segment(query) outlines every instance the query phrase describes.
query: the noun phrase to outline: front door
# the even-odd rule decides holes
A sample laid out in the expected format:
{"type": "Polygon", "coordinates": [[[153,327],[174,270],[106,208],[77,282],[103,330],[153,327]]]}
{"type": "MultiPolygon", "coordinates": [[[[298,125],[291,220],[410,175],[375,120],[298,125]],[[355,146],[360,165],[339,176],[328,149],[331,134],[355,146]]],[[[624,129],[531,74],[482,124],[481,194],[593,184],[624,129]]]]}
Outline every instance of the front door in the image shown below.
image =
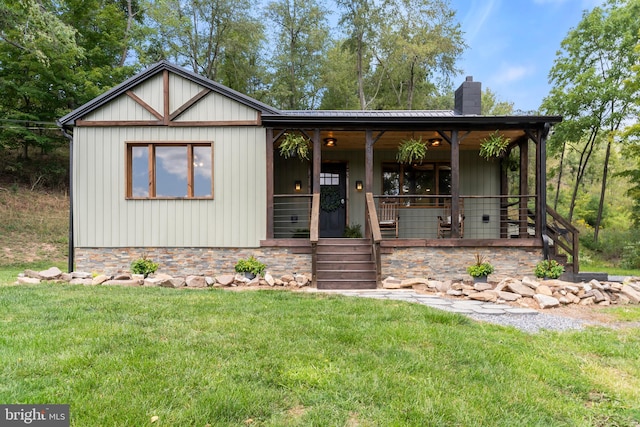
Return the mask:
{"type": "Polygon", "coordinates": [[[319,233],[320,237],[343,237],[346,221],[346,163],[322,163],[320,179],[320,204],[319,233]]]}

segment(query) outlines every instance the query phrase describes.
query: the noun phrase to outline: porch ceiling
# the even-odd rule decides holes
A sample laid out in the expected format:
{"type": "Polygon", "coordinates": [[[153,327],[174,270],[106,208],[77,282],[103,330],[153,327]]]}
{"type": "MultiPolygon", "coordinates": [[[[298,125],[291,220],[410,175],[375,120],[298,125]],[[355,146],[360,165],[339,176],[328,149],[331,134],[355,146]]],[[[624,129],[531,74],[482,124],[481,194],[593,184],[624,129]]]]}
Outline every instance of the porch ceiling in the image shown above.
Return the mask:
{"type": "MultiPolygon", "coordinates": [[[[422,138],[423,142],[435,138],[442,138],[441,146],[435,147],[431,146],[428,150],[445,151],[450,151],[450,145],[435,130],[421,131],[399,130],[386,130],[382,134],[374,145],[374,150],[395,150],[402,141],[411,138],[422,138]]],[[[323,145],[323,150],[331,150],[335,151],[350,150],[363,150],[365,147],[365,131],[361,130],[321,130],[321,138],[323,142],[327,138],[335,138],[337,142],[335,147],[327,147],[323,145]]],[[[460,150],[478,150],[482,140],[496,130],[479,130],[473,131],[468,134],[464,131],[459,131],[460,145],[460,150]]],[[[514,142],[525,135],[525,130],[506,130],[499,132],[514,142]]],[[[381,131],[373,131],[373,139],[377,138],[381,131]]],[[[283,129],[274,129],[274,134],[278,135],[283,129]]],[[[450,135],[450,132],[445,132],[446,135],[450,135]]]]}

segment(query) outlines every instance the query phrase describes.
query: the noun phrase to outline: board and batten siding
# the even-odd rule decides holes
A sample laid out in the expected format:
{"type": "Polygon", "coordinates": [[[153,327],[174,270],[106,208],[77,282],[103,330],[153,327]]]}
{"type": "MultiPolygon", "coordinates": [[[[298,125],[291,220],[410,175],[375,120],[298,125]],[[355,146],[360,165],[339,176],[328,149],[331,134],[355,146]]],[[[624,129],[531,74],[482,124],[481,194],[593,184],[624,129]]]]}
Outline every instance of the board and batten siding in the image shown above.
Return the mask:
{"type": "MultiPolygon", "coordinates": [[[[195,105],[176,118],[176,122],[203,121],[255,121],[259,119],[258,111],[215,92],[210,92],[195,105]]],[[[84,119],[90,121],[105,121],[158,120],[152,114],[127,95],[123,94],[87,115],[84,119]]],[[[169,111],[173,113],[203,90],[202,86],[174,74],[169,74],[169,111]]],[[[162,114],[164,110],[163,83],[163,77],[159,75],[141,83],[131,91],[157,112],[162,114]]]]}
{"type": "Polygon", "coordinates": [[[261,127],[78,127],[74,131],[74,245],[78,247],[257,247],[266,235],[266,155],[265,129],[261,127]],[[126,142],[156,142],[154,141],[213,142],[214,156],[213,174],[214,200],[187,200],[179,199],[157,200],[126,200],[126,142]]]}

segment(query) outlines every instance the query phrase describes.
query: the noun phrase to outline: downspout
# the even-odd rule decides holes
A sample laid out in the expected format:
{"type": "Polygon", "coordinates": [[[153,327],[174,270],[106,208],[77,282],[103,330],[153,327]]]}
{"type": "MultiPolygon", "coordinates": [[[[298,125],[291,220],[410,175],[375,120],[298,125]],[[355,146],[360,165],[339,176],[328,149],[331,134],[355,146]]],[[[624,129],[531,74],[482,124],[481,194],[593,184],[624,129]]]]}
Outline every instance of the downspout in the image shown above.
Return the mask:
{"type": "Polygon", "coordinates": [[[69,236],[68,238],[69,242],[68,253],[68,272],[70,273],[74,271],[74,224],[73,209],[74,205],[73,192],[73,134],[71,134],[58,122],[62,133],[69,141],[70,152],[69,167],[69,198],[70,202],[69,215],[69,236]]]}

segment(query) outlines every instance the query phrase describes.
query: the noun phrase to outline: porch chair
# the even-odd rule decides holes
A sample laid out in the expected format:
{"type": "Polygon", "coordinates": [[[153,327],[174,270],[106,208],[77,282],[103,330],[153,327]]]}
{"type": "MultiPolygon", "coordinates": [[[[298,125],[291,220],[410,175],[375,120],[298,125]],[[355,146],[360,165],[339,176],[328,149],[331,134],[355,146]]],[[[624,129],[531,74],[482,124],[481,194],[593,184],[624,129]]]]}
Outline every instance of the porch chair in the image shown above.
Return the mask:
{"type": "Polygon", "coordinates": [[[384,229],[388,230],[395,229],[395,238],[398,238],[398,228],[399,222],[398,209],[398,205],[397,201],[393,200],[385,200],[380,202],[379,207],[378,221],[381,231],[384,229]]]}
{"type": "MultiPolygon", "coordinates": [[[[444,203],[444,216],[438,216],[438,228],[437,232],[438,234],[438,238],[444,238],[446,233],[450,233],[448,234],[451,235],[452,224],[451,207],[451,200],[447,199],[444,203]]],[[[464,200],[460,198],[459,205],[459,237],[463,239],[464,233],[464,222],[465,218],[464,211],[464,200]]]]}

